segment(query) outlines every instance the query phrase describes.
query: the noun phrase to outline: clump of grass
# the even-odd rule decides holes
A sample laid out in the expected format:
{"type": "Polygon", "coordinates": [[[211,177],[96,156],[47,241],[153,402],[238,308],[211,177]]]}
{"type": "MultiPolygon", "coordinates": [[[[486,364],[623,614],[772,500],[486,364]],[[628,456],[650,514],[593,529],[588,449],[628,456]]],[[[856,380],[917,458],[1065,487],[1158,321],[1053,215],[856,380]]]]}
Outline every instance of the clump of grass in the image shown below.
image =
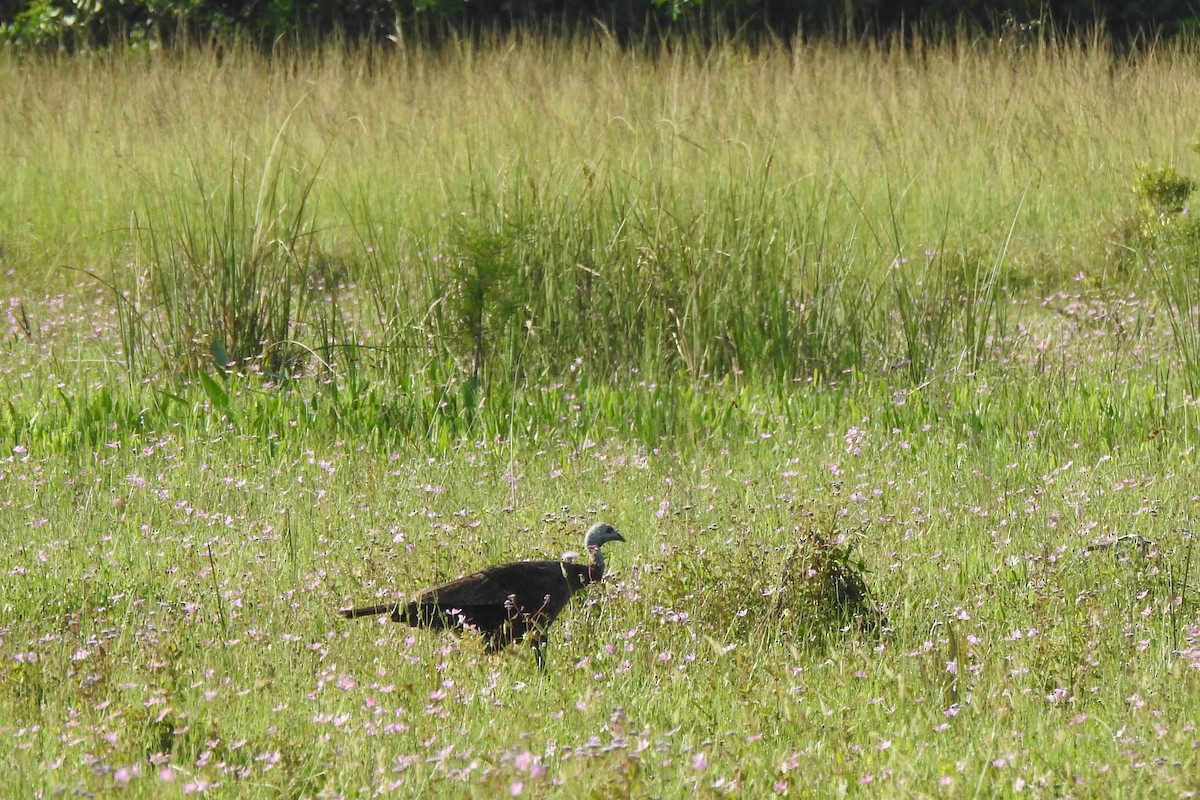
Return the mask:
{"type": "Polygon", "coordinates": [[[206,369],[242,368],[260,372],[275,380],[283,380],[302,369],[312,353],[302,329],[313,322],[314,296],[320,289],[320,250],[314,238],[313,191],[317,174],[292,170],[281,162],[284,132],[281,128],[258,173],[252,171],[250,155],[230,152],[224,173],[215,183],[197,161],[189,161],[190,175],[161,180],[145,190],[151,202],[132,228],[139,249],[132,276],[119,269],[111,279],[121,313],[125,362],[132,373],[149,369],[191,375],[206,369]]]}
{"type": "Polygon", "coordinates": [[[950,369],[964,367],[969,370],[989,360],[1005,341],[1007,330],[1007,304],[1012,288],[1004,279],[1012,271],[1004,266],[1004,254],[989,255],[941,248],[926,251],[923,258],[897,258],[888,278],[894,301],[890,307],[890,315],[899,321],[899,357],[890,369],[905,368],[912,385],[917,386],[950,369]]]}

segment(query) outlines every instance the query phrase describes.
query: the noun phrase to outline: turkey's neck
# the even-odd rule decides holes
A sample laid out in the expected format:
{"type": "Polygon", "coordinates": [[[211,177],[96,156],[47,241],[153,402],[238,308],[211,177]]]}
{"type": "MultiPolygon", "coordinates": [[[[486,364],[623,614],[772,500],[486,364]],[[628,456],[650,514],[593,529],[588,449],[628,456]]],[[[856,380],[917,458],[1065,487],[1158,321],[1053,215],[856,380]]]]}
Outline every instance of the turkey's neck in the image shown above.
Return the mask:
{"type": "Polygon", "coordinates": [[[605,569],[605,563],[601,551],[599,547],[588,547],[589,559],[588,563],[589,571],[589,582],[594,582],[598,581],[603,577],[605,569]]]}

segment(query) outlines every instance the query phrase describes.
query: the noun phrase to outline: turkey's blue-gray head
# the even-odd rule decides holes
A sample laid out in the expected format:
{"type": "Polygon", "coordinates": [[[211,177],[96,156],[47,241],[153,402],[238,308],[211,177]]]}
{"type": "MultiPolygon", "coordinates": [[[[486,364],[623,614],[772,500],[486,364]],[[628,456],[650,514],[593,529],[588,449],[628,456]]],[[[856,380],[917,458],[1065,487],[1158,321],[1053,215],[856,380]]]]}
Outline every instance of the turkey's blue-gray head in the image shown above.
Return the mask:
{"type": "Polygon", "coordinates": [[[596,523],[587,532],[584,539],[584,544],[586,551],[589,555],[589,563],[592,581],[600,580],[604,573],[605,566],[600,547],[604,544],[613,541],[625,542],[620,532],[608,523],[596,523]]]}

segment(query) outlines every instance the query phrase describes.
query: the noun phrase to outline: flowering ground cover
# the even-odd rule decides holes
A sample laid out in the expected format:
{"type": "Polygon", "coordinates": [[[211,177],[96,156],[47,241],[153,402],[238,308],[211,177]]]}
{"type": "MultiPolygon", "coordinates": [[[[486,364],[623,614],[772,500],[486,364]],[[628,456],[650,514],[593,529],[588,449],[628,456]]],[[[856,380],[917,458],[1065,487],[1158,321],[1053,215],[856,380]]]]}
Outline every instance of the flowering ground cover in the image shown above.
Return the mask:
{"type": "Polygon", "coordinates": [[[1198,73],[1187,51],[1162,51],[1137,62],[1062,43],[1019,54],[978,42],[906,54],[821,47],[650,57],[591,42],[557,48],[519,41],[473,50],[308,57],[100,55],[43,59],[0,54],[1,140],[15,167],[0,182],[0,252],[7,302],[0,371],[0,796],[212,797],[1189,796],[1199,787],[1200,631],[1194,558],[1197,435],[1187,210],[1146,206],[1173,172],[1133,193],[1137,159],[1182,160],[1196,122],[1181,102],[1198,73]],[[338,617],[339,607],[389,598],[501,561],[569,555],[596,519],[615,523],[628,541],[605,550],[610,573],[554,625],[544,674],[526,648],[487,656],[478,640],[338,617]]]}

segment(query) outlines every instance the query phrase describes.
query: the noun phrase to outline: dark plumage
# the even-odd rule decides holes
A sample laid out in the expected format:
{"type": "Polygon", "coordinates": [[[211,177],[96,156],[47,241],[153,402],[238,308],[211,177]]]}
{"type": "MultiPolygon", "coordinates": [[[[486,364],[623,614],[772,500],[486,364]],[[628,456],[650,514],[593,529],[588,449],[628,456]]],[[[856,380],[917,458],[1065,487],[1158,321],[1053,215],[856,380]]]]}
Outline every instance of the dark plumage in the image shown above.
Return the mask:
{"type": "Polygon", "coordinates": [[[540,668],[545,666],[541,646],[547,630],[578,590],[602,579],[605,567],[600,547],[608,541],[625,541],[616,529],[603,522],[590,527],[583,541],[589,560],[582,564],[550,560],[516,562],[493,566],[421,592],[408,601],[340,610],[341,615],[348,618],[389,614],[392,621],[429,629],[477,630],[485,636],[489,653],[530,636],[540,668]]]}

